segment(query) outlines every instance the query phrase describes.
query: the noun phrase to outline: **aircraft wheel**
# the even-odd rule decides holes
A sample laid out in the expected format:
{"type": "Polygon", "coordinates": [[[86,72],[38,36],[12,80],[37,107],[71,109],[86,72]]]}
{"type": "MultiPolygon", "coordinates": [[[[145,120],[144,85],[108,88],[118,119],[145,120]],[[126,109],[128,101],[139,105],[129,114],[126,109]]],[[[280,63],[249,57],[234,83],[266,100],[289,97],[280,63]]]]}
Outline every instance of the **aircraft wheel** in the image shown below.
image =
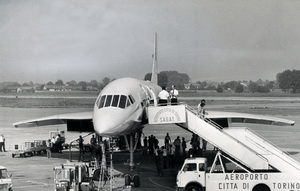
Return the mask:
{"type": "Polygon", "coordinates": [[[131,183],[131,179],[129,174],[126,174],[125,177],[125,186],[129,186],[131,183]]]}
{"type": "Polygon", "coordinates": [[[16,157],[15,156],[15,154],[12,154],[12,158],[16,157]]]}
{"type": "Polygon", "coordinates": [[[140,185],[140,180],[139,175],[134,175],[133,179],[134,187],[139,187],[140,185]]]}
{"type": "Polygon", "coordinates": [[[253,189],[252,191],[270,191],[270,189],[267,185],[260,183],[262,184],[257,184],[253,189]]]}

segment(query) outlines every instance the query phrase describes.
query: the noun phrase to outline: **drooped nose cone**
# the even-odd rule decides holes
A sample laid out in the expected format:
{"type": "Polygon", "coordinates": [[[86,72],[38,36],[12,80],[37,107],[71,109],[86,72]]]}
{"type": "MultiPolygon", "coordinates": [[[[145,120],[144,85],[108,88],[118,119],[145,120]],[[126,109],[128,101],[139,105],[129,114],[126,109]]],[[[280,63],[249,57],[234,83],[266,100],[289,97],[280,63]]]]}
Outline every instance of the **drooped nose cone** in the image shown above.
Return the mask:
{"type": "Polygon", "coordinates": [[[96,108],[94,109],[93,118],[94,128],[96,132],[97,133],[102,136],[112,136],[116,135],[122,131],[123,131],[123,125],[128,117],[124,109],[117,108],[113,107],[108,107],[106,108],[102,108],[100,109],[96,108]]]}

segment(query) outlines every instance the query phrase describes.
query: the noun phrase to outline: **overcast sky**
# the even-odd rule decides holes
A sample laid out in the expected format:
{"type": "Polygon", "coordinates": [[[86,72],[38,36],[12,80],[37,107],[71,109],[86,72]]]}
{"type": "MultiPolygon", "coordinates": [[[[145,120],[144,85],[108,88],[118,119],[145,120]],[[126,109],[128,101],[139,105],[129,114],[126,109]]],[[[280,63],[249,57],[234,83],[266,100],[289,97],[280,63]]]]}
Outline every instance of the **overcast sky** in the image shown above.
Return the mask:
{"type": "Polygon", "coordinates": [[[40,0],[0,0],[0,81],[37,82],[47,82],[61,79],[65,82],[73,79],[77,81],[89,81],[94,79],[100,81],[105,77],[113,78],[128,77],[143,78],[145,74],[151,72],[152,65],[153,39],[154,33],[158,32],[158,63],[159,71],[166,71],[175,70],[182,73],[187,73],[194,82],[200,80],[226,81],[235,80],[276,80],[276,74],[287,69],[300,69],[300,1],[290,0],[244,0],[194,0],[190,1],[176,0],[40,0]]]}

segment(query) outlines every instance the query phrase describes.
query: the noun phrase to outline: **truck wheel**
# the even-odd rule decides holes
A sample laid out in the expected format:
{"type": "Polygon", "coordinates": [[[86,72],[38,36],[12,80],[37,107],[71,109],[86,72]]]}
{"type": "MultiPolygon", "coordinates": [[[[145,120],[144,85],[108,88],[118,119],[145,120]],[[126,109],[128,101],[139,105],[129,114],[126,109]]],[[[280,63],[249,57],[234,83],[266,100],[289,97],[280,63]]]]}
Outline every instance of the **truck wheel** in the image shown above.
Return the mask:
{"type": "Polygon", "coordinates": [[[134,175],[133,179],[134,187],[139,187],[140,185],[140,177],[138,175],[134,175]]]}
{"type": "Polygon", "coordinates": [[[126,174],[125,177],[125,186],[129,186],[131,183],[131,178],[129,174],[126,174]]]}
{"type": "Polygon", "coordinates": [[[200,186],[196,185],[190,185],[184,190],[187,191],[202,191],[202,188],[200,186]]]}
{"type": "Polygon", "coordinates": [[[263,184],[257,184],[253,189],[252,191],[270,191],[270,189],[267,185],[263,184]]]}

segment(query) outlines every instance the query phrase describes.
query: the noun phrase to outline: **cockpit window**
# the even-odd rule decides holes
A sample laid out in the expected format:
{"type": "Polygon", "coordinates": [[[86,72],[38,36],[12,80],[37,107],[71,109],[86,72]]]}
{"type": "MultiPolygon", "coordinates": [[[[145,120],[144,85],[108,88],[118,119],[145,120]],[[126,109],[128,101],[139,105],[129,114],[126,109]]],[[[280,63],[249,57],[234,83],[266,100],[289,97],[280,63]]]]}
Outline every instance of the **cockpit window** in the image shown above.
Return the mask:
{"type": "Polygon", "coordinates": [[[107,95],[106,102],[105,103],[105,107],[109,107],[111,104],[112,99],[112,95],[107,95]]]}
{"type": "Polygon", "coordinates": [[[113,98],[112,105],[110,106],[115,107],[119,106],[118,105],[119,99],[120,96],[118,95],[114,95],[113,98]]]}
{"type": "Polygon", "coordinates": [[[135,102],[134,97],[133,99],[132,95],[127,96],[123,95],[103,95],[98,99],[97,104],[98,108],[109,107],[118,107],[123,109],[127,107],[128,107],[135,102]]]}
{"type": "Polygon", "coordinates": [[[128,96],[131,103],[132,105],[135,101],[132,95],[130,95],[128,96]]]}
{"type": "Polygon", "coordinates": [[[104,95],[103,97],[102,95],[98,102],[98,108],[102,108],[104,105],[106,96],[104,95]]]}
{"type": "Polygon", "coordinates": [[[123,95],[121,95],[119,106],[121,108],[125,108],[127,99],[127,97],[123,95]]]}

